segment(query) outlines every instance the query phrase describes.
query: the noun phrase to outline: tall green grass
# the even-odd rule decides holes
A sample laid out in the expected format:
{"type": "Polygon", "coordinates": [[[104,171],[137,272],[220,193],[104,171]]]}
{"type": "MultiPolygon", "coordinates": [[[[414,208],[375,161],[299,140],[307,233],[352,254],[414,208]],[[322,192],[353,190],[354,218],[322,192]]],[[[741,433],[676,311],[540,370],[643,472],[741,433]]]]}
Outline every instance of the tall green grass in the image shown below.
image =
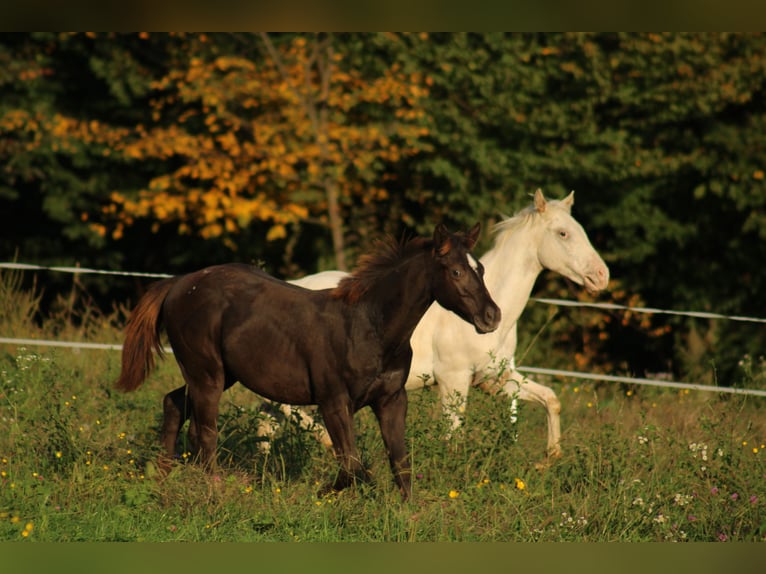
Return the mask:
{"type": "MultiPolygon", "coordinates": [[[[358,443],[375,481],[320,500],[315,491],[336,469],[332,456],[309,433],[290,421],[279,429],[266,452],[255,432],[263,414],[259,398],[241,387],[225,393],[220,420],[220,468],[211,474],[184,459],[163,479],[154,471],[162,396],[182,380],[172,359],[165,361],[142,389],[129,395],[111,390],[119,370],[119,353],[111,351],[0,346],[0,541],[762,541],[766,535],[766,403],[760,398],[550,381],[562,400],[563,457],[539,471],[545,447],[545,415],[539,407],[522,403],[518,424],[509,424],[509,401],[472,390],[462,435],[448,442],[441,439],[446,428],[434,389],[411,393],[407,430],[415,477],[413,500],[403,504],[393,483],[375,419],[367,409],[357,414],[358,443]]],[[[76,325],[33,323],[37,299],[3,275],[0,281],[3,297],[0,333],[118,342],[122,334],[115,328],[125,317],[90,317],[76,325]]]]}

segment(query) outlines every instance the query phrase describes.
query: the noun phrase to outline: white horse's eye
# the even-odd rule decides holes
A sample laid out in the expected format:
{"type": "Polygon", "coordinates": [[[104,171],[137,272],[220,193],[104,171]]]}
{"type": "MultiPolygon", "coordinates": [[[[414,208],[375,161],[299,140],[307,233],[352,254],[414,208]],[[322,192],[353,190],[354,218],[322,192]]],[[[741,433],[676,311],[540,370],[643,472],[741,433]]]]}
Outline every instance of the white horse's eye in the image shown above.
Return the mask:
{"type": "Polygon", "coordinates": [[[565,230],[560,230],[559,233],[560,238],[565,239],[567,239],[569,236],[568,232],[565,230]]]}

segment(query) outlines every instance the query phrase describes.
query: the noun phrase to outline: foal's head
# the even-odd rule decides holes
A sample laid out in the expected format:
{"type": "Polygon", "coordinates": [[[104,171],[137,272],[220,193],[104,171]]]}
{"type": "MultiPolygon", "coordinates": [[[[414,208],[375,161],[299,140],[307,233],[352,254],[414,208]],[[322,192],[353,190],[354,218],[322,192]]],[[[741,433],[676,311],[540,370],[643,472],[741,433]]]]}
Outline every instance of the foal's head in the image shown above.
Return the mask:
{"type": "Polygon", "coordinates": [[[478,223],[467,233],[450,233],[442,223],[435,228],[433,239],[433,256],[436,268],[435,278],[433,284],[433,293],[437,302],[473,325],[478,333],[487,333],[495,330],[500,323],[501,311],[489,294],[483,280],[484,270],[482,265],[470,252],[478,238],[480,227],[478,223]]]}

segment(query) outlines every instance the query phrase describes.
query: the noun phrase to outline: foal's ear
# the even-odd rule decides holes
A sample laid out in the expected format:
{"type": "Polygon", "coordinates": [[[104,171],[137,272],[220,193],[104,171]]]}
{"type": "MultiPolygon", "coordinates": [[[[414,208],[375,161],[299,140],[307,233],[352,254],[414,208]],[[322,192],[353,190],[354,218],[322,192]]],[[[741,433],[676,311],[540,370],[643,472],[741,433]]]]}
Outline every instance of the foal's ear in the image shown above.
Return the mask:
{"type": "Polygon", "coordinates": [[[477,222],[466,234],[466,239],[469,250],[472,250],[478,240],[481,229],[481,224],[477,222]]]}
{"type": "Polygon", "coordinates": [[[451,238],[451,234],[444,224],[440,223],[435,228],[433,237],[434,245],[434,249],[439,256],[444,256],[448,254],[452,247],[451,238]]]}

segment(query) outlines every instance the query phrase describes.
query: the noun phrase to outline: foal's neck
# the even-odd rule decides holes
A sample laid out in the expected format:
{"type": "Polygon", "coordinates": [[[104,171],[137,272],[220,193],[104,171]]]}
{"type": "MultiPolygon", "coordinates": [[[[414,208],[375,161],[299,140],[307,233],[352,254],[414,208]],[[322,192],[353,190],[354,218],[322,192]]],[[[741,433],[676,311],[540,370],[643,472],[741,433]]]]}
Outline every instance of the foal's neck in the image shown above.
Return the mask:
{"type": "Polygon", "coordinates": [[[398,346],[409,341],[416,326],[434,300],[432,289],[433,269],[429,247],[428,249],[408,257],[382,277],[370,291],[365,298],[378,322],[385,347],[398,346]]]}

